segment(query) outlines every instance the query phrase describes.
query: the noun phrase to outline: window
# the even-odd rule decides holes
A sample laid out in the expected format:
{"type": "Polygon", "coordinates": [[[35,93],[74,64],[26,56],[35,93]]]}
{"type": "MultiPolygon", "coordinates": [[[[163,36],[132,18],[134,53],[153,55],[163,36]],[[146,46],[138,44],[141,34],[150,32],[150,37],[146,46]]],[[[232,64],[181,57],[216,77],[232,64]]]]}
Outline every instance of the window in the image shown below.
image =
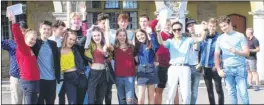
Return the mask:
{"type": "Polygon", "coordinates": [[[136,9],[137,7],[137,1],[123,1],[123,8],[126,9],[136,9]]]}
{"type": "Polygon", "coordinates": [[[119,1],[117,0],[113,0],[115,1],[105,1],[105,9],[115,9],[119,8],[119,1]]]}
{"type": "Polygon", "coordinates": [[[110,27],[112,29],[117,29],[118,27],[117,19],[120,13],[122,12],[126,12],[129,16],[129,22],[128,29],[137,29],[137,23],[138,25],[137,18],[138,18],[137,1],[124,1],[111,0],[103,2],[99,1],[87,1],[87,8],[92,8],[90,9],[91,10],[87,9],[88,14],[87,15],[88,27],[91,27],[92,24],[96,24],[97,19],[97,15],[103,12],[109,15],[110,27]],[[121,9],[116,9],[116,8],[120,8],[121,9]],[[100,6],[103,5],[105,6],[100,6]],[[129,8],[129,12],[128,10],[129,8]],[[105,4],[102,4],[103,3],[105,4]],[[121,3],[123,4],[120,4],[121,3]]]}
{"type": "Polygon", "coordinates": [[[88,1],[86,2],[87,8],[101,8],[101,1],[88,1]]]}
{"type": "Polygon", "coordinates": [[[137,20],[137,12],[127,12],[129,16],[129,22],[128,29],[137,29],[137,23],[138,25],[137,20]]]}
{"type": "Polygon", "coordinates": [[[8,2],[6,1],[1,1],[1,20],[2,18],[1,23],[1,37],[2,41],[4,39],[9,39],[9,22],[7,17],[6,16],[6,9],[8,5],[8,2]]]}

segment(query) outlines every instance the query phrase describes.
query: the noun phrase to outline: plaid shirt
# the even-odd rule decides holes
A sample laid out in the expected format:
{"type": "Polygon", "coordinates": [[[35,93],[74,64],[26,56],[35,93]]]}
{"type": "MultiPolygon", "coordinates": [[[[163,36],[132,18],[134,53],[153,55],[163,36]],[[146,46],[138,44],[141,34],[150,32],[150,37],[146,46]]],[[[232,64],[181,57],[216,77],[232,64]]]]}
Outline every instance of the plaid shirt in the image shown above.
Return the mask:
{"type": "Polygon", "coordinates": [[[3,49],[8,51],[9,53],[10,66],[9,75],[17,78],[20,78],[20,74],[19,74],[20,72],[19,67],[17,63],[16,56],[16,42],[15,44],[14,40],[4,40],[2,41],[1,42],[1,46],[3,49]]]}

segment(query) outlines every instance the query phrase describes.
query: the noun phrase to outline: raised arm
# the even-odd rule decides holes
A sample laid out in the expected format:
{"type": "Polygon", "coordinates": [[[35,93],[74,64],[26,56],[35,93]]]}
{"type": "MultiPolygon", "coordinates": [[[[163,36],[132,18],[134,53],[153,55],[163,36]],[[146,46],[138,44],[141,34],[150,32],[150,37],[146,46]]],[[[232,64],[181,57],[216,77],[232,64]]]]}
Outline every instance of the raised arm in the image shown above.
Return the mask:
{"type": "Polygon", "coordinates": [[[157,34],[154,32],[152,32],[150,36],[151,36],[152,49],[156,52],[158,49],[160,45],[158,42],[157,38],[157,34]]]}
{"type": "Polygon", "coordinates": [[[10,22],[11,20],[12,24],[12,32],[14,36],[14,40],[17,45],[17,50],[21,52],[21,53],[25,55],[30,54],[29,50],[30,52],[30,50],[29,46],[26,45],[24,37],[18,23],[16,23],[16,19],[12,12],[8,11],[7,12],[7,16],[10,22]]]}
{"type": "Polygon", "coordinates": [[[88,25],[86,17],[87,15],[85,3],[81,3],[80,6],[80,11],[82,15],[82,27],[81,25],[82,31],[82,35],[85,36],[87,32],[86,30],[88,29],[88,25]]]}

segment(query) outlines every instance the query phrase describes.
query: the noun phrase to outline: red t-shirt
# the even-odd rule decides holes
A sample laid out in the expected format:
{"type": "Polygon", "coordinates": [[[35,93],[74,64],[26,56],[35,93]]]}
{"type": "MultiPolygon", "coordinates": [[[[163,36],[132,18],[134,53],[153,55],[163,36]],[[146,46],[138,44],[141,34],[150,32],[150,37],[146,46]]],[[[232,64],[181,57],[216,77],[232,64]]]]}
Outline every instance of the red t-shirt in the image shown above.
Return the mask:
{"type": "MultiPolygon", "coordinates": [[[[165,67],[169,66],[170,56],[169,50],[162,45],[160,45],[160,46],[156,54],[157,54],[158,61],[160,66],[164,66],[165,67]]],[[[161,32],[161,36],[164,42],[165,41],[168,39],[170,39],[174,36],[170,35],[169,35],[163,32],[161,32]]]]}
{"type": "Polygon", "coordinates": [[[136,75],[136,71],[134,59],[133,52],[132,48],[129,48],[124,51],[122,49],[118,48],[116,48],[115,51],[115,72],[116,76],[121,76],[119,77],[128,76],[134,76],[136,75]]]}
{"type": "Polygon", "coordinates": [[[16,56],[18,64],[20,68],[20,75],[22,79],[27,80],[39,80],[40,78],[40,73],[39,71],[36,57],[30,47],[26,45],[23,34],[22,33],[18,24],[12,24],[12,32],[14,36],[14,39],[16,43],[17,47],[16,52],[16,56]]]}

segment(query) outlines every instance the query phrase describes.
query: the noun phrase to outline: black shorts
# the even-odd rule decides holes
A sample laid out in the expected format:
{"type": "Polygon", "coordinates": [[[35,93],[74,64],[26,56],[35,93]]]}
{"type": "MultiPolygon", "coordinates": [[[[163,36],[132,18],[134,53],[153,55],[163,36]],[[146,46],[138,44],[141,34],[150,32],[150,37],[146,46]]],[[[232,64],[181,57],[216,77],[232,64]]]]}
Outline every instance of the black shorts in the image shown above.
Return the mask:
{"type": "Polygon", "coordinates": [[[158,68],[158,82],[159,80],[157,87],[160,88],[165,88],[166,86],[168,75],[167,76],[169,66],[167,67],[160,66],[156,67],[158,68]]]}

